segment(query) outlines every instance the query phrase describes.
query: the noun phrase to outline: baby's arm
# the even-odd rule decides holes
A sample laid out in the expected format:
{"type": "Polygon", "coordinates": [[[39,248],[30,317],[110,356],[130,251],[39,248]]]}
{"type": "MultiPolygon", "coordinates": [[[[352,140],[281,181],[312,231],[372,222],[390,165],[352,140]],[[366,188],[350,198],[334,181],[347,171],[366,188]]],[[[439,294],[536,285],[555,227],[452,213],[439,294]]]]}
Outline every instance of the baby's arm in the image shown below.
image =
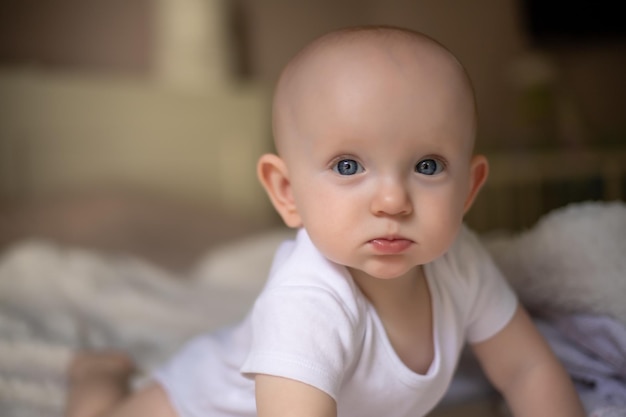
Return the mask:
{"type": "Polygon", "coordinates": [[[336,403],[332,397],[316,388],[312,386],[290,379],[262,374],[258,374],[255,378],[257,412],[259,417],[280,417],[285,416],[291,417],[295,416],[302,417],[337,417],[336,403]]]}
{"type": "Polygon", "coordinates": [[[519,307],[514,316],[504,329],[488,340],[473,345],[473,349],[486,374],[495,387],[502,393],[513,413],[517,417],[527,416],[532,417],[548,416],[553,417],[583,417],[585,413],[569,376],[534,325],[523,307],[519,307]]]}

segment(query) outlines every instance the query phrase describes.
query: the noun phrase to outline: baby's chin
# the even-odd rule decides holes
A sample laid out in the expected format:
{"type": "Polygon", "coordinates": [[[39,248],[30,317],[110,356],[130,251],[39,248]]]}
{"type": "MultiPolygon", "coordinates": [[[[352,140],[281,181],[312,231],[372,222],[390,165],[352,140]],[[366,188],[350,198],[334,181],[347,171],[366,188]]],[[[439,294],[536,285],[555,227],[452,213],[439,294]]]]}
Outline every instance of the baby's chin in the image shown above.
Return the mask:
{"type": "Polygon", "coordinates": [[[415,265],[392,265],[386,264],[380,265],[370,265],[359,268],[348,268],[353,276],[357,275],[360,276],[365,276],[379,280],[389,280],[389,281],[402,278],[414,278],[419,277],[422,265],[421,264],[415,265]]]}

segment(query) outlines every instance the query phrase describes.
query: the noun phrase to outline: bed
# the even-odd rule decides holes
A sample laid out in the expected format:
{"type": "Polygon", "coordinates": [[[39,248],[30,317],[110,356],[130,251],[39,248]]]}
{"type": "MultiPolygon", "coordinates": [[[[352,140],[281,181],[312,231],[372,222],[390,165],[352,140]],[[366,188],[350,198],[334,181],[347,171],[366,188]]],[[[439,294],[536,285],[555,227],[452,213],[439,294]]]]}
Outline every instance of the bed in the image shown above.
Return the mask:
{"type": "MultiPolygon", "coordinates": [[[[270,148],[266,91],[261,88],[232,86],[234,93],[188,97],[142,85],[104,84],[100,81],[59,79],[27,74],[5,74],[0,79],[0,132],[4,156],[0,208],[0,415],[7,417],[61,416],[65,392],[64,370],[75,349],[113,347],[129,351],[146,375],[191,336],[241,319],[261,287],[275,247],[294,232],[279,225],[254,177],[254,159],[270,148]],[[141,159],[125,158],[138,148],[150,150],[141,159]],[[147,123],[130,123],[128,115],[133,114],[147,123]],[[88,115],[96,112],[105,117],[91,120],[88,115]],[[211,109],[209,120],[198,109],[211,109]]],[[[618,146],[608,149],[534,150],[489,153],[492,175],[466,221],[486,238],[502,239],[530,228],[546,213],[575,202],[626,200],[626,148],[618,146]]],[[[443,404],[432,416],[504,415],[500,401],[469,361],[443,404]]],[[[135,384],[146,382],[140,374],[135,384]]]]}

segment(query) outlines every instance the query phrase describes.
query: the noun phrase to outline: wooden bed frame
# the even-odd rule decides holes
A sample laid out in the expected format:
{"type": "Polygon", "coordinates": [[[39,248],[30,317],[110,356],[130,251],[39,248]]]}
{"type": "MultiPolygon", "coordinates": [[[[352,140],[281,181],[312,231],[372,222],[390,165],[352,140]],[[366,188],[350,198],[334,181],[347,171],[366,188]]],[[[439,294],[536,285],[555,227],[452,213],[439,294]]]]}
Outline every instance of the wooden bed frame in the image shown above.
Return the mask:
{"type": "Polygon", "coordinates": [[[600,201],[626,200],[626,147],[594,148],[573,149],[568,151],[551,150],[487,153],[490,164],[490,177],[467,216],[467,223],[477,231],[483,232],[501,229],[513,231],[525,229],[531,226],[543,215],[555,209],[571,203],[591,200],[600,201]]]}

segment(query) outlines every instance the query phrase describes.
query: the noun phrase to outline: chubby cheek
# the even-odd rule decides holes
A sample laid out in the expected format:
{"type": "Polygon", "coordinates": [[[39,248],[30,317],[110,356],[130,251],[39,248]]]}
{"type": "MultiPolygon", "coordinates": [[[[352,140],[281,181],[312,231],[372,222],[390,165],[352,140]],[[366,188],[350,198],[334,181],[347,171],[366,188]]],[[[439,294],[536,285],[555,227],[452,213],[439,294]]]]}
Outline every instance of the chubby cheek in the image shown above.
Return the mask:
{"type": "Polygon", "coordinates": [[[311,187],[310,192],[305,192],[297,198],[296,203],[304,224],[307,229],[318,227],[319,223],[329,226],[336,226],[343,214],[341,210],[345,210],[346,201],[336,200],[341,197],[311,187]]]}
{"type": "Polygon", "coordinates": [[[359,221],[362,217],[357,213],[359,205],[352,196],[327,190],[318,189],[317,192],[298,196],[297,202],[303,225],[307,230],[309,235],[320,251],[327,257],[336,262],[343,263],[346,249],[350,246],[345,242],[351,233],[358,229],[359,221]]]}
{"type": "Polygon", "coordinates": [[[415,208],[416,212],[417,222],[420,232],[420,236],[425,242],[430,249],[431,256],[436,257],[444,253],[454,240],[458,232],[462,222],[463,212],[463,200],[460,195],[455,193],[450,190],[449,192],[429,193],[417,199],[415,208]]]}
{"type": "Polygon", "coordinates": [[[300,185],[294,195],[298,209],[302,217],[304,224],[307,228],[316,227],[318,223],[322,222],[327,228],[331,227],[330,231],[347,227],[345,223],[352,217],[354,213],[363,203],[360,199],[358,192],[352,188],[346,187],[335,186],[328,184],[328,181],[322,176],[318,178],[313,178],[300,185]]]}

